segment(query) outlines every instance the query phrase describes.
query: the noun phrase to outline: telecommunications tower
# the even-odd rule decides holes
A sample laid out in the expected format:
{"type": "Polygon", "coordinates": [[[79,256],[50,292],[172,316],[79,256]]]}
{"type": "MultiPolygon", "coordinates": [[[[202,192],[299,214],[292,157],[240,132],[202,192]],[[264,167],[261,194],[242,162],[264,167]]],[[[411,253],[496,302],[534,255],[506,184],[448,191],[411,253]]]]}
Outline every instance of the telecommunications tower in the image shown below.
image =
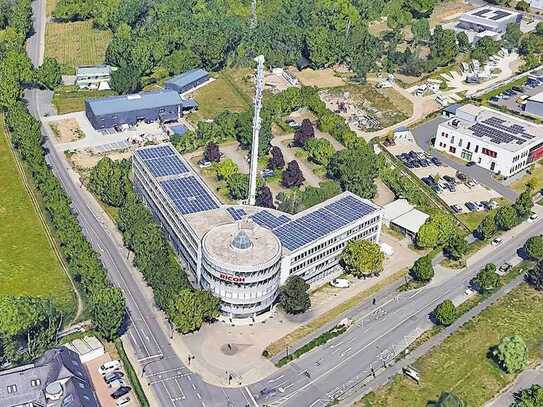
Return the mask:
{"type": "Polygon", "coordinates": [[[256,189],[259,142],[259,134],[261,126],[261,122],[260,113],[262,105],[262,99],[264,87],[264,56],[260,55],[254,59],[257,63],[256,84],[256,90],[254,102],[254,111],[252,133],[252,146],[251,151],[250,174],[249,197],[249,205],[255,206],[256,189]]]}

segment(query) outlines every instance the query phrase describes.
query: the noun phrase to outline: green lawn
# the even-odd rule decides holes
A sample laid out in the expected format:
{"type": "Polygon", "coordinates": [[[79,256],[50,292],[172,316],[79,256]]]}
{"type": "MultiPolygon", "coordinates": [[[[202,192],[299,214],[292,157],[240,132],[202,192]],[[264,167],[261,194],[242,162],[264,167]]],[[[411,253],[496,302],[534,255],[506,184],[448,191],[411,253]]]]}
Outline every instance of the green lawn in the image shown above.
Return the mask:
{"type": "Polygon", "coordinates": [[[540,161],[534,164],[534,168],[531,174],[526,174],[522,177],[511,184],[511,188],[517,192],[520,193],[524,191],[526,187],[526,184],[530,183],[533,184],[534,192],[536,192],[543,189],[543,166],[540,161]]]}
{"type": "Polygon", "coordinates": [[[82,111],[85,109],[84,105],[85,99],[114,95],[116,92],[109,90],[104,91],[92,90],[81,90],[74,86],[61,86],[55,89],[53,98],[53,102],[59,114],[72,113],[70,112],[82,111]]]}
{"type": "Polygon", "coordinates": [[[481,406],[515,379],[514,375],[504,373],[487,357],[489,349],[498,343],[502,337],[514,334],[521,335],[529,347],[529,356],[531,363],[542,356],[541,344],[543,337],[543,294],[523,284],[469,322],[448,338],[438,347],[417,361],[414,366],[421,374],[421,385],[398,374],[390,383],[377,391],[370,394],[354,405],[360,407],[383,407],[387,406],[402,407],[411,407],[426,406],[428,402],[436,400],[442,391],[452,391],[465,401],[467,406],[481,406]]]}
{"type": "Polygon", "coordinates": [[[248,69],[228,69],[221,72],[216,76],[214,81],[205,85],[197,90],[192,95],[200,105],[198,111],[190,115],[190,120],[194,123],[206,119],[211,119],[217,114],[223,111],[228,110],[235,112],[239,112],[247,109],[252,102],[253,85],[250,78],[252,77],[252,70],[248,69]]]}
{"type": "Polygon", "coordinates": [[[16,162],[10,150],[3,127],[3,117],[0,115],[0,295],[12,294],[17,295],[29,295],[54,298],[63,309],[68,312],[74,312],[74,296],[69,279],[61,268],[46,234],[44,227],[16,168],[16,162]]]}
{"type": "Polygon", "coordinates": [[[494,208],[493,210],[487,211],[466,212],[458,215],[458,217],[471,231],[475,230],[484,218],[489,214],[495,212],[494,208]]]}

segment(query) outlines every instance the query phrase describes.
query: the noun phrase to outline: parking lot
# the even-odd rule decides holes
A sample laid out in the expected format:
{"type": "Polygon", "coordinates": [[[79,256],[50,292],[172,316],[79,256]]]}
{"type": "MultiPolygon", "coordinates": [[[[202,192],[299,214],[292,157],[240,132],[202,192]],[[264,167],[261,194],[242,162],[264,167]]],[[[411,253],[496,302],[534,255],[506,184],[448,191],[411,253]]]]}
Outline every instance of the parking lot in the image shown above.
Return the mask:
{"type": "Polygon", "coordinates": [[[504,107],[513,112],[524,113],[524,107],[525,101],[528,97],[533,96],[543,91],[543,79],[528,78],[527,82],[523,85],[519,85],[513,86],[509,89],[497,95],[490,98],[489,101],[493,106],[504,107]]]}
{"type": "MultiPolygon", "coordinates": [[[[125,395],[115,399],[110,395],[118,388],[116,384],[113,384],[113,387],[105,382],[104,377],[99,371],[99,367],[112,360],[109,354],[107,353],[86,363],[86,367],[94,387],[97,396],[101,406],[104,407],[122,407],[126,406],[135,407],[139,406],[137,399],[132,391],[130,391],[125,395]]],[[[128,386],[130,389],[130,384],[126,378],[121,366],[121,368],[115,370],[122,378],[122,386],[128,386]]]]}
{"type": "Polygon", "coordinates": [[[463,173],[451,167],[444,164],[438,159],[422,151],[418,146],[413,143],[402,141],[388,147],[389,152],[395,155],[408,168],[437,194],[457,213],[461,213],[472,212],[491,209],[497,205],[493,201],[501,196],[498,193],[483,186],[463,173]]]}

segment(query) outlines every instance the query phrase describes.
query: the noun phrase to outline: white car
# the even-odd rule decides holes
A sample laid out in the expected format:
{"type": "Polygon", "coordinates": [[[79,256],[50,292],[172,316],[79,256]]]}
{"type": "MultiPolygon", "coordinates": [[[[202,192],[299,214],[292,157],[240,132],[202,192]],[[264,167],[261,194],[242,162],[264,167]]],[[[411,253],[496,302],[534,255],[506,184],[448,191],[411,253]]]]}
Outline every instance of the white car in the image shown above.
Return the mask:
{"type": "Polygon", "coordinates": [[[104,375],[110,372],[117,371],[115,370],[120,370],[121,366],[120,362],[117,360],[114,360],[106,362],[105,363],[98,367],[98,372],[102,375],[104,375]]]}
{"type": "Polygon", "coordinates": [[[467,288],[466,288],[465,292],[464,292],[466,296],[469,296],[475,292],[469,287],[467,288]]]}
{"type": "Polygon", "coordinates": [[[117,379],[109,383],[109,387],[112,389],[117,389],[123,386],[125,386],[125,382],[121,379],[117,379]]]}
{"type": "Polygon", "coordinates": [[[350,286],[350,282],[346,279],[343,279],[337,278],[333,280],[329,283],[334,287],[339,288],[347,288],[350,286]]]}
{"type": "Polygon", "coordinates": [[[535,223],[539,218],[537,214],[533,214],[528,218],[527,222],[530,223],[535,223]]]}
{"type": "Polygon", "coordinates": [[[492,242],[491,244],[494,246],[498,246],[502,244],[503,242],[504,241],[500,238],[495,238],[492,242]]]}
{"type": "Polygon", "coordinates": [[[116,401],[116,406],[118,407],[122,407],[130,405],[132,403],[130,398],[129,397],[125,397],[116,401]]]}
{"type": "Polygon", "coordinates": [[[198,163],[199,167],[202,168],[207,168],[211,166],[213,164],[209,161],[201,160],[198,163]]]}

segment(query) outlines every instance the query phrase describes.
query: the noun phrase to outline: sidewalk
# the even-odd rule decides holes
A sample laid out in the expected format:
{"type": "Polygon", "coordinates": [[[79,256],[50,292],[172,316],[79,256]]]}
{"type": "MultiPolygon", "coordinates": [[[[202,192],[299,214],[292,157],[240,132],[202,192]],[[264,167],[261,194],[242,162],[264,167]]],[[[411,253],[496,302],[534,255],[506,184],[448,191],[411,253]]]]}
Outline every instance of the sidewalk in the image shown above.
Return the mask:
{"type": "Polygon", "coordinates": [[[484,407],[499,407],[510,406],[514,400],[514,394],[522,390],[530,387],[531,385],[536,384],[543,386],[543,364],[541,364],[534,368],[528,369],[519,374],[514,382],[506,389],[492,400],[486,403],[484,407]]]}

